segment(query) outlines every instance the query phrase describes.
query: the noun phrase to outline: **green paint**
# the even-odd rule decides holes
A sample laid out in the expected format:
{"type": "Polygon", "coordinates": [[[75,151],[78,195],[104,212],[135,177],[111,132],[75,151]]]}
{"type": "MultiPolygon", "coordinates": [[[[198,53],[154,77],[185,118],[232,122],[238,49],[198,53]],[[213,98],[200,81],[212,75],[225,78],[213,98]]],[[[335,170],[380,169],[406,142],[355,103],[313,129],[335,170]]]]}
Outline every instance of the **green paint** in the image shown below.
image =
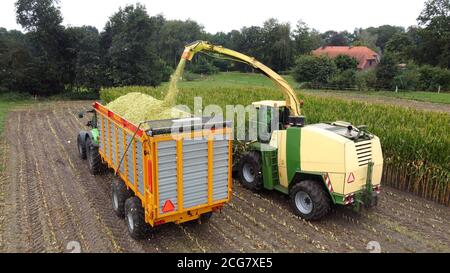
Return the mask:
{"type": "Polygon", "coordinates": [[[279,184],[278,173],[277,149],[267,144],[262,143],[258,142],[250,143],[250,149],[261,152],[262,175],[264,188],[269,190],[273,190],[275,186],[279,184]]]}
{"type": "Polygon", "coordinates": [[[331,196],[332,200],[334,204],[344,205],[344,199],[345,199],[344,195],[336,193],[332,193],[331,196]]]}
{"type": "Polygon", "coordinates": [[[295,174],[301,170],[300,159],[300,147],[301,127],[291,127],[287,129],[286,140],[286,161],[287,173],[288,183],[291,183],[293,178],[294,178],[295,174]]]}
{"type": "Polygon", "coordinates": [[[278,184],[279,185],[276,185],[275,184],[274,189],[285,194],[289,194],[289,189],[284,187],[283,186],[278,184]]]}
{"type": "Polygon", "coordinates": [[[356,193],[354,197],[355,202],[354,200],[353,206],[355,211],[359,211],[361,209],[361,205],[370,206],[371,206],[374,201],[375,201],[374,198],[378,198],[374,195],[373,190],[372,178],[374,162],[369,162],[368,166],[366,184],[364,189],[356,193]]]}
{"type": "Polygon", "coordinates": [[[91,132],[93,139],[93,143],[98,144],[99,144],[98,140],[99,136],[99,132],[97,128],[93,128],[91,131],[91,132]]]}

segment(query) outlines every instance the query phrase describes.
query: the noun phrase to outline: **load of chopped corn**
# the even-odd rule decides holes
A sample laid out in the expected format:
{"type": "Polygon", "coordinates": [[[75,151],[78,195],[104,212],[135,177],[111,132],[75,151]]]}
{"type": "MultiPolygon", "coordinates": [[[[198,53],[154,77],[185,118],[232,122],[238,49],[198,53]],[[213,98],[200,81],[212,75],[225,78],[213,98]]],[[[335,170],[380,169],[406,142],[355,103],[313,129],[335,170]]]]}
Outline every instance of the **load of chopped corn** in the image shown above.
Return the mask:
{"type": "MultiPolygon", "coordinates": [[[[168,119],[183,118],[190,117],[189,113],[180,110],[175,107],[177,92],[178,94],[177,82],[183,72],[185,61],[183,58],[172,77],[169,87],[169,90],[164,100],[159,100],[149,95],[137,92],[132,92],[118,98],[106,105],[110,110],[136,125],[144,121],[155,120],[168,119]]],[[[144,123],[141,128],[145,130],[150,128],[144,123]]]]}

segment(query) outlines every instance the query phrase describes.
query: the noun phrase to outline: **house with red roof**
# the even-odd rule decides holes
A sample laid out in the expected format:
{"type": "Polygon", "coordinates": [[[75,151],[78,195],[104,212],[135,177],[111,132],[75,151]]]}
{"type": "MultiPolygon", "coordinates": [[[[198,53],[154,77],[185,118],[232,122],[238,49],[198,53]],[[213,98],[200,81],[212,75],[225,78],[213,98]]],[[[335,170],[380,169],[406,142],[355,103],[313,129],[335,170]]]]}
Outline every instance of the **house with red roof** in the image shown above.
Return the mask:
{"type": "Polygon", "coordinates": [[[358,62],[358,69],[362,70],[366,70],[377,66],[380,60],[380,56],[376,52],[365,46],[323,46],[313,51],[312,54],[315,56],[327,56],[330,58],[334,58],[340,55],[346,55],[355,58],[358,62]]]}

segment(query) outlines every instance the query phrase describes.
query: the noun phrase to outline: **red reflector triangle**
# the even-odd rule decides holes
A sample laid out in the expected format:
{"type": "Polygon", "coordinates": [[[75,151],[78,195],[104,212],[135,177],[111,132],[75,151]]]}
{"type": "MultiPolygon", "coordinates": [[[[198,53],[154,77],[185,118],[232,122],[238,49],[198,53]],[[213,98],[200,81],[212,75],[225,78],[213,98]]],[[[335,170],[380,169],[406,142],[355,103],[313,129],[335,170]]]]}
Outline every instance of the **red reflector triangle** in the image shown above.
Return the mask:
{"type": "Polygon", "coordinates": [[[349,178],[348,176],[347,182],[350,183],[354,182],[355,179],[353,173],[350,173],[349,178]]]}
{"type": "Polygon", "coordinates": [[[163,214],[164,213],[169,212],[174,210],[174,206],[172,202],[169,200],[167,200],[164,205],[162,209],[163,214]]]}

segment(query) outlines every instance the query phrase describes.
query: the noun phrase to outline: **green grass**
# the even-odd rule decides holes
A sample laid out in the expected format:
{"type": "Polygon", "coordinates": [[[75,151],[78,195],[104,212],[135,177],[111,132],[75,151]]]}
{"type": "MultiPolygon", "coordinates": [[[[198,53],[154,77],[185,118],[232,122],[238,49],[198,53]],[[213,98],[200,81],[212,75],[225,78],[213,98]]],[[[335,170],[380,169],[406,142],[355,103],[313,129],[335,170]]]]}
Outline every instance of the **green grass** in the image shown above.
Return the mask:
{"type": "Polygon", "coordinates": [[[0,94],[0,142],[3,135],[4,126],[5,120],[7,114],[12,108],[23,105],[30,102],[30,98],[21,94],[13,93],[2,93],[4,94],[0,94]]]}
{"type": "Polygon", "coordinates": [[[371,95],[383,96],[400,98],[402,99],[406,99],[420,101],[436,103],[450,104],[450,93],[425,92],[421,91],[413,91],[397,92],[399,93],[385,91],[381,91],[379,92],[370,92],[371,95]]]}
{"type": "MultiPolygon", "coordinates": [[[[186,87],[199,87],[199,88],[217,85],[224,87],[231,87],[236,86],[240,87],[244,86],[259,87],[275,87],[275,84],[269,79],[261,74],[253,73],[225,72],[209,76],[205,76],[199,80],[191,81],[182,81],[179,85],[181,88],[186,87]]],[[[450,104],[450,93],[425,92],[421,91],[401,91],[397,93],[389,91],[344,91],[322,90],[304,90],[309,93],[316,93],[321,92],[326,93],[349,94],[368,95],[381,98],[386,97],[390,97],[436,103],[450,104]]],[[[283,76],[291,86],[297,89],[298,85],[290,75],[283,76]]]]}
{"type": "MultiPolygon", "coordinates": [[[[183,81],[178,85],[181,87],[196,87],[213,86],[219,84],[223,87],[243,86],[260,87],[275,87],[275,84],[268,78],[262,74],[254,73],[227,72],[226,72],[220,73],[208,76],[203,76],[201,79],[193,81],[183,81]]],[[[297,85],[291,76],[283,76],[289,83],[293,87],[297,86],[297,85]]]]}
{"type": "Polygon", "coordinates": [[[306,92],[311,93],[315,93],[342,94],[351,96],[354,95],[366,95],[371,97],[383,99],[384,98],[395,98],[426,102],[446,104],[450,104],[450,93],[425,92],[423,91],[399,91],[398,93],[391,91],[351,91],[329,90],[305,90],[306,92]]]}

